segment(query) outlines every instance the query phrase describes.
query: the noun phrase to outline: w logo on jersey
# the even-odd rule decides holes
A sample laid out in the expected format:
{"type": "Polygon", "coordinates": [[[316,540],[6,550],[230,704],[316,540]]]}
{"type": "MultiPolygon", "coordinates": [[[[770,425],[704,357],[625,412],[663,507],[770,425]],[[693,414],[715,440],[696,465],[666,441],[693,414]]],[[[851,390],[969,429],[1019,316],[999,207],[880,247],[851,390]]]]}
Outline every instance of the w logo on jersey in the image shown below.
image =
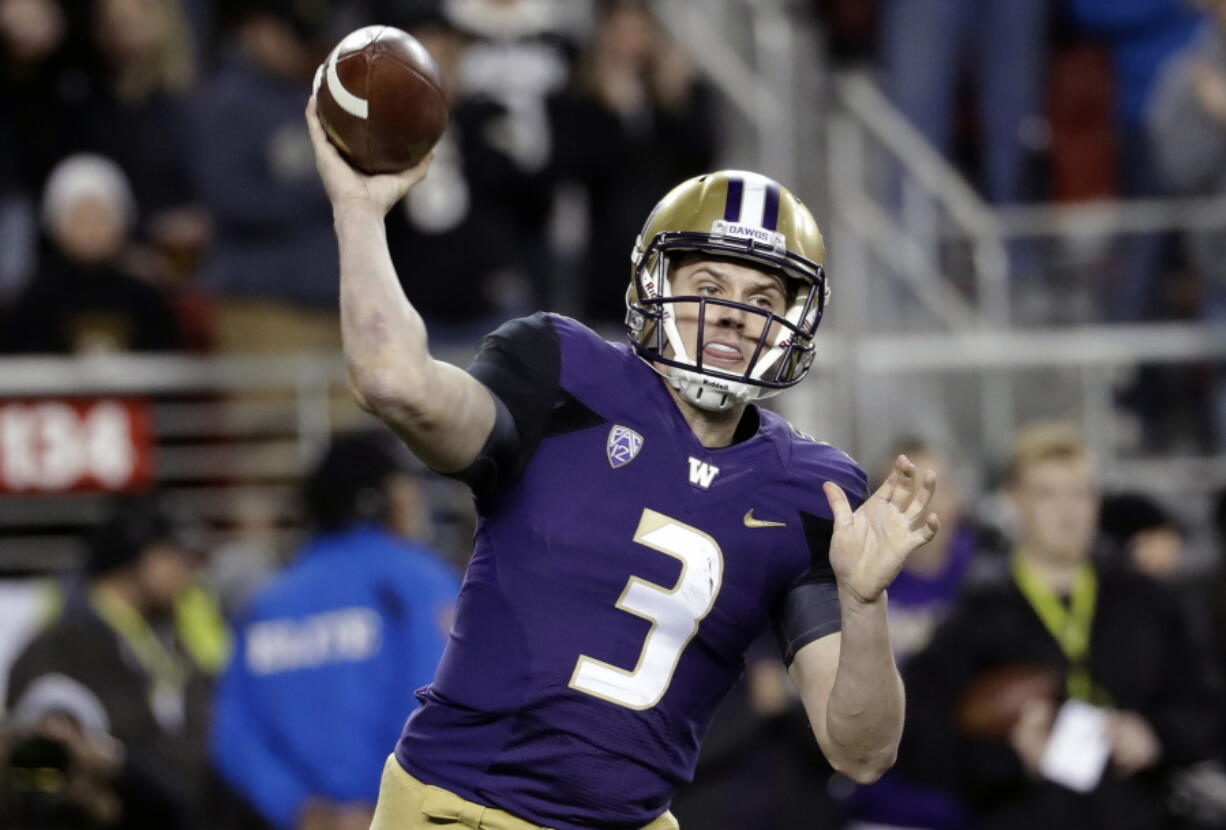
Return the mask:
{"type": "Polygon", "coordinates": [[[607,438],[606,449],[608,460],[612,468],[616,469],[627,464],[637,456],[643,444],[643,437],[631,428],[615,424],[610,430],[607,438]]]}
{"type": "Polygon", "coordinates": [[[690,483],[703,489],[708,489],[713,481],[714,477],[719,473],[719,468],[707,463],[693,457],[689,457],[689,479],[690,483]]]}

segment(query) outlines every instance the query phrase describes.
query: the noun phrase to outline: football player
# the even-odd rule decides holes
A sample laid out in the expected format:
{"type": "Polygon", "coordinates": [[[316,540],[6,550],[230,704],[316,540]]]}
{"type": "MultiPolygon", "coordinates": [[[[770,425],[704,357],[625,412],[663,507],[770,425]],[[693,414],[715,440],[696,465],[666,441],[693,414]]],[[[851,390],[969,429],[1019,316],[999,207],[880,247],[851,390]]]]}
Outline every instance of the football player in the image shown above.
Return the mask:
{"type": "Polygon", "coordinates": [[[754,401],[800,382],[812,362],[813,338],[827,301],[823,240],[812,215],[791,193],[766,177],[736,170],[709,174],[681,183],[654,208],[634,248],[627,320],[629,344],[609,343],[575,320],[543,313],[509,322],[485,339],[467,372],[431,357],[422,320],[404,295],[385,244],[383,216],[427,171],[429,160],[399,175],[363,176],[350,169],[325,139],[311,102],[306,110],[319,170],[332,201],[340,249],[342,334],[352,387],[361,404],[387,422],[426,463],[471,485],[479,514],[475,546],[444,655],[386,766],[373,829],[411,830],[448,824],[488,828],[675,828],[668,806],[675,789],[690,778],[705,729],[722,697],[739,677],[744,649],[772,622],[821,748],[834,767],[857,781],[872,781],[892,764],[902,729],[903,691],[888,640],[885,590],[910,552],[933,536],[939,523],[927,508],[937,482],[900,455],[886,483],[868,499],[864,472],[840,450],[802,435],[754,401]]]}

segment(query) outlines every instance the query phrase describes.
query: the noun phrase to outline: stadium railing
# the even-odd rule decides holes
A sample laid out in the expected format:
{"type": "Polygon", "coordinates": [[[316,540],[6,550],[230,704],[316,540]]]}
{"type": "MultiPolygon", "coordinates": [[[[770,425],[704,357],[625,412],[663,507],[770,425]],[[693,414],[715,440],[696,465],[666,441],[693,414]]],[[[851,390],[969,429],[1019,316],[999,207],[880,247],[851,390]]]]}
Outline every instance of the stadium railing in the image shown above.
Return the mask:
{"type": "MultiPolygon", "coordinates": [[[[1141,367],[1160,365],[1202,368],[1226,357],[1226,332],[1195,321],[1108,324],[1102,298],[1116,280],[1120,246],[1132,235],[1226,228],[1226,200],[1111,202],[1069,206],[1047,204],[1003,207],[988,205],[955,169],[920,137],[865,74],[854,74],[837,79],[827,143],[831,188],[832,338],[826,344],[841,392],[824,426],[865,452],[883,436],[929,428],[974,454],[999,457],[1019,423],[1037,417],[1078,417],[1111,474],[1123,478],[1144,453],[1138,427],[1113,401],[1117,390],[1141,367]]],[[[1144,463],[1157,480],[1179,487],[1182,470],[1195,469],[1199,475],[1182,486],[1226,486],[1226,458],[1205,452],[1190,441],[1144,463]]],[[[807,408],[817,405],[821,393],[811,388],[807,408]]]]}
{"type": "Polygon", "coordinates": [[[293,533],[301,521],[292,493],[303,471],[334,429],[360,425],[364,416],[348,401],[342,362],[336,354],[307,354],[276,358],[111,356],[83,358],[0,358],[0,570],[9,572],[57,570],[75,563],[81,555],[80,529],[101,518],[113,491],[160,489],[171,512],[207,533],[233,527],[238,502],[244,495],[260,497],[276,511],[273,520],[281,533],[293,533]]]}
{"type": "MultiPolygon", "coordinates": [[[[1145,453],[1139,424],[1116,403],[1117,393],[1144,366],[1180,367],[1194,373],[1226,358],[1226,332],[1194,322],[1103,325],[1095,291],[1121,238],[1133,234],[1226,228],[1226,201],[1210,200],[995,207],[985,203],[960,173],[924,141],[863,72],[827,79],[814,55],[811,23],[784,0],[717,0],[702,4],[664,0],[657,7],[670,31],[721,91],[735,117],[751,128],[731,135],[727,163],[754,167],[791,183],[814,206],[828,234],[833,291],[832,312],[819,335],[816,379],[778,399],[781,410],[801,429],[845,447],[869,464],[900,433],[917,433],[955,445],[966,464],[1000,457],[1017,425],[1036,417],[1077,417],[1100,456],[1107,479],[1203,507],[1209,490],[1226,485],[1226,457],[1189,442],[1158,455],[1145,453]],[[1032,272],[1027,280],[1009,278],[1020,269],[1032,272]]],[[[0,402],[45,397],[128,396],[147,401],[155,416],[157,467],[171,491],[201,514],[227,522],[234,489],[251,486],[282,497],[333,425],[344,391],[336,355],[272,359],[110,358],[102,362],[6,360],[0,373],[0,402]]],[[[48,529],[66,516],[81,521],[99,511],[99,496],[81,488],[54,497],[0,492],[0,568],[11,550],[63,550],[64,536],[48,529]]],[[[282,520],[290,528],[296,519],[288,505],[282,520]]]]}

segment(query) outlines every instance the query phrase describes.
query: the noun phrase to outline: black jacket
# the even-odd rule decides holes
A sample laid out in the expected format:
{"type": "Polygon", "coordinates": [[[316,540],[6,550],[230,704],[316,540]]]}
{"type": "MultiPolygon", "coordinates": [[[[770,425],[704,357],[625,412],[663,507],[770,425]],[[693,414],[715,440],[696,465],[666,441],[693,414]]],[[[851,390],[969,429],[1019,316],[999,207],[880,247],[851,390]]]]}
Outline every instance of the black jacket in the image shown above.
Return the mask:
{"type": "Polygon", "coordinates": [[[156,827],[160,830],[175,830],[193,824],[205,771],[204,741],[208,715],[209,681],[200,673],[189,680],[184,700],[185,723],[179,731],[165,730],[158,722],[150,702],[148,676],[111,627],[86,607],[69,606],[65,613],[27,645],[12,667],[7,692],[7,710],[13,711],[36,680],[51,675],[65,675],[91,692],[106,716],[109,734],[124,744],[127,765],[113,786],[125,805],[122,830],[142,830],[156,827]]]}
{"type": "Polygon", "coordinates": [[[953,711],[962,690],[974,675],[1004,663],[1043,663],[1065,677],[1068,661],[1005,569],[967,591],[925,651],[913,659],[906,672],[907,720],[898,768],[913,779],[957,790],[979,815],[982,828],[1033,828],[1082,830],[1160,828],[1170,823],[1161,795],[1166,775],[1174,768],[1214,755],[1220,722],[1207,661],[1196,645],[1180,608],[1164,587],[1138,574],[1122,570],[1099,570],[1098,597],[1090,645],[1090,670],[1094,683],[1108,692],[1116,709],[1139,712],[1155,730],[1163,747],[1159,767],[1125,779],[1108,768],[1098,788],[1085,796],[1028,775],[1008,744],[971,740],[958,735],[953,726],[953,711]]]}
{"type": "Polygon", "coordinates": [[[157,352],[177,350],[182,346],[182,338],[171,303],[161,291],[112,265],[86,266],[74,263],[47,245],[36,275],[4,319],[0,319],[0,351],[32,354],[73,354],[89,348],[91,343],[109,342],[115,350],[123,352],[157,352]]]}

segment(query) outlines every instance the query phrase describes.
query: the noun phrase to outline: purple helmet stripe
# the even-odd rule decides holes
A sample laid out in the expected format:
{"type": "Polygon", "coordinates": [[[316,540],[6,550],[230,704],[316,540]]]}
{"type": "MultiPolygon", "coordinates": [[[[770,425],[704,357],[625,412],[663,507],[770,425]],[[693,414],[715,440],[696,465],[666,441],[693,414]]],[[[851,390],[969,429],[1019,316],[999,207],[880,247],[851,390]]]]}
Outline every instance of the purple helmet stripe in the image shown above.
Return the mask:
{"type": "Polygon", "coordinates": [[[729,179],[728,184],[728,190],[725,207],[724,216],[724,220],[728,222],[739,222],[742,204],[744,185],[743,179],[729,179]]]}
{"type": "Polygon", "coordinates": [[[765,229],[773,231],[777,229],[778,218],[780,199],[780,188],[776,183],[772,182],[766,187],[765,203],[762,224],[765,229]]]}

